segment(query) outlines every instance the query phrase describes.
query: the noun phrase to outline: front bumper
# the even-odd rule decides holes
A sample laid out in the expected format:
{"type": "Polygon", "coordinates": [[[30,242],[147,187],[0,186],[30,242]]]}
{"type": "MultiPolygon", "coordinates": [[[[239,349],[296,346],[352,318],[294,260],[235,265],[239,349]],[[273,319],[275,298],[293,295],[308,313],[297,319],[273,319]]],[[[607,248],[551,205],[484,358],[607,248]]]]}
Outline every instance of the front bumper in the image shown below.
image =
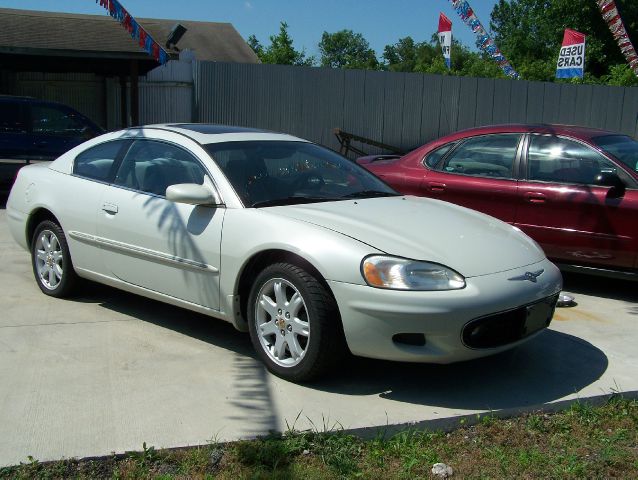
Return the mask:
{"type": "Polygon", "coordinates": [[[516,346],[535,336],[534,334],[508,344],[489,348],[470,348],[463,343],[463,328],[474,320],[501,312],[509,311],[556,295],[562,289],[562,277],[557,267],[547,260],[532,265],[489,275],[466,278],[466,288],[460,290],[429,292],[414,292],[378,289],[367,286],[332,281],[328,282],[338,303],[346,339],[352,353],[359,356],[398,361],[437,363],[452,363],[494,354],[516,346]],[[402,334],[422,334],[425,338],[425,345],[419,345],[397,342],[392,338],[402,334]],[[535,283],[527,280],[509,280],[528,271],[535,271],[544,270],[535,283]]]}

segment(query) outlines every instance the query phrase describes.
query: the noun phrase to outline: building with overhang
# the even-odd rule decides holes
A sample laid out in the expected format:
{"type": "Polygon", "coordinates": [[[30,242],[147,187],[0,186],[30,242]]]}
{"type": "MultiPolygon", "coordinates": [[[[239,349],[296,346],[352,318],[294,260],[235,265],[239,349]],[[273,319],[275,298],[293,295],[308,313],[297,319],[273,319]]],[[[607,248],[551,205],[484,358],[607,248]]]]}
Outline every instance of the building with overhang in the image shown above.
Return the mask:
{"type": "Polygon", "coordinates": [[[191,120],[194,61],[206,61],[240,63],[259,63],[258,58],[230,23],[136,18],[137,22],[161,45],[168,51],[171,60],[161,67],[153,57],[146,53],[123,27],[108,15],[85,15],[0,8],[0,94],[25,95],[68,104],[107,129],[113,129],[128,125],[191,120]],[[186,27],[186,32],[173,48],[169,48],[165,45],[172,29],[178,23],[186,27]]]}

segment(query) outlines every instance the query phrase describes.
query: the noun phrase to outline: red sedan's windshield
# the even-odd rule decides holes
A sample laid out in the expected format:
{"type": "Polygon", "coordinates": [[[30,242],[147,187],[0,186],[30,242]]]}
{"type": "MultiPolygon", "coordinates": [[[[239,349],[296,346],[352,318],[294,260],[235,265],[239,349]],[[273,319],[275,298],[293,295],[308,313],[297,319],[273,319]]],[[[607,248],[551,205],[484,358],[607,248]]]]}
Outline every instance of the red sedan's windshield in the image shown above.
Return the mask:
{"type": "Polygon", "coordinates": [[[638,142],[627,136],[623,135],[607,135],[593,138],[595,144],[633,170],[638,172],[638,142]]]}

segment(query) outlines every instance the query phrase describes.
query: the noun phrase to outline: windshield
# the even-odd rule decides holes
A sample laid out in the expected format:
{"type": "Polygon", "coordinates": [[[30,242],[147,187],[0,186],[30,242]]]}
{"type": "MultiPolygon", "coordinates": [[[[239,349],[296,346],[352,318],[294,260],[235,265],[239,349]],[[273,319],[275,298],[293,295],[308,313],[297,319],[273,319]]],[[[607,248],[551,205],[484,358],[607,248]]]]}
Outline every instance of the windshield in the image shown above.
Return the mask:
{"type": "Polygon", "coordinates": [[[245,206],[259,207],[351,199],[399,195],[398,193],[363,168],[332,151],[311,143],[287,141],[243,141],[207,144],[204,147],[224,173],[241,199],[245,206]]]}
{"type": "Polygon", "coordinates": [[[623,135],[607,135],[593,138],[594,143],[611,155],[634,171],[638,171],[638,142],[627,136],[623,135]]]}

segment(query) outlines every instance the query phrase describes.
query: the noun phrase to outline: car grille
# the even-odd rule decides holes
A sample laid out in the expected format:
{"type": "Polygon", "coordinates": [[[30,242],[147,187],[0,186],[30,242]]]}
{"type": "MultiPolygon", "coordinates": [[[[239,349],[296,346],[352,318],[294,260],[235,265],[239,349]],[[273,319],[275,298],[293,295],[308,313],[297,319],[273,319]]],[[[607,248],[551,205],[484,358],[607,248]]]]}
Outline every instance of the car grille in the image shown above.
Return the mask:
{"type": "Polygon", "coordinates": [[[513,343],[545,328],[550,324],[558,298],[558,293],[540,301],[511,310],[482,317],[473,320],[466,324],[462,333],[462,340],[467,347],[476,349],[493,348],[513,343]]]}

